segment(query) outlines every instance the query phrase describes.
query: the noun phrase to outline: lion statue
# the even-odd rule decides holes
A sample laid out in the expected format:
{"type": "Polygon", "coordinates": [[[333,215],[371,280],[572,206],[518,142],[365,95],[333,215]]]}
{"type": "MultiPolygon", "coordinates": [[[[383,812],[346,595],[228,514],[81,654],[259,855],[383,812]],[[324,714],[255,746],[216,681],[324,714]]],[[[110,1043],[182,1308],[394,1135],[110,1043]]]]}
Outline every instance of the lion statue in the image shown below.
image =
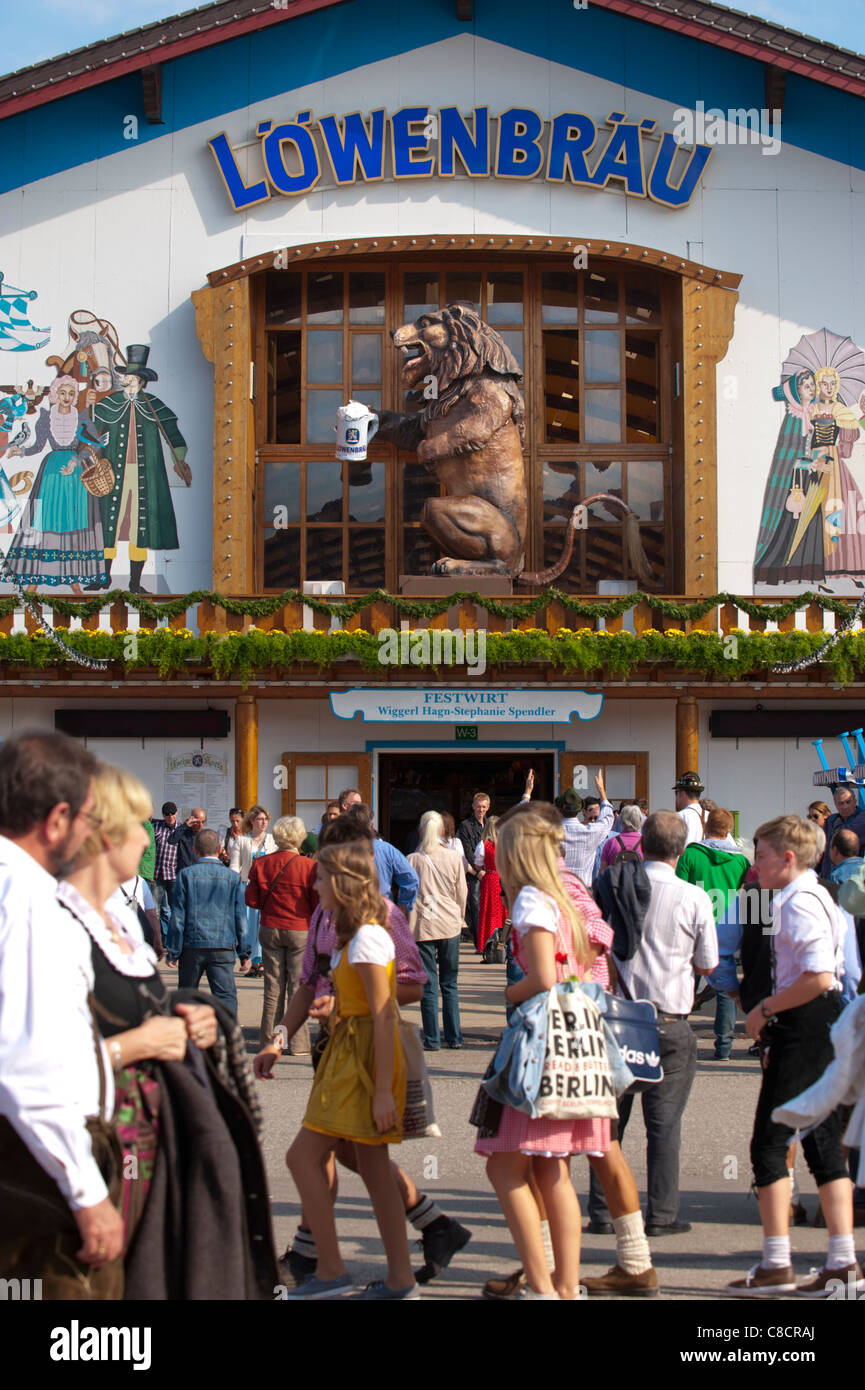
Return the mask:
{"type": "Polygon", "coordinates": [[[443,486],[445,495],[426,500],[421,518],[424,529],[445,554],[431,567],[434,574],[515,576],[523,568],[527,513],[527,500],[523,457],[525,404],[517,384],[523,378],[518,362],[500,336],[468,306],[455,303],[400,327],[392,335],[395,346],[403,350],[402,383],[422,405],[415,415],[381,411],[378,437],[414,453],[443,486]]]}
{"type": "Polygon", "coordinates": [[[426,313],[392,332],[393,343],[404,352],[401,382],[420,409],[411,414],[381,410],[378,438],[414,453],[443,486],[444,495],[426,499],[420,520],[430,538],[445,554],[432,565],[432,574],[507,576],[523,584],[548,584],[564,572],[570,562],[576,529],[584,529],[587,506],[600,500],[623,517],[631,566],[645,585],[654,579],[642,548],[637,515],[615,494],[596,494],[575,506],[558,561],[543,571],[524,571],[527,497],[523,451],[525,443],[525,407],[518,383],[522,381],[521,368],[505,342],[468,304],[453,303],[439,311],[426,313]]]}

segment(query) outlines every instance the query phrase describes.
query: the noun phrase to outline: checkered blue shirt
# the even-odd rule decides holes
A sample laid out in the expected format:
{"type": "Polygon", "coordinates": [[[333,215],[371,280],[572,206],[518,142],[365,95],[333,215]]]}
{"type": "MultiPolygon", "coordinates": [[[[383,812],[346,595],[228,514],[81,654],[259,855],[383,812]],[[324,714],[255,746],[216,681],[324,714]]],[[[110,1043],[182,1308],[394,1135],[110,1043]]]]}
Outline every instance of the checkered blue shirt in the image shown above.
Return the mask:
{"type": "Polygon", "coordinates": [[[177,845],[170,842],[170,838],[175,831],[163,820],[153,819],[153,823],[155,842],[155,856],[154,881],[171,882],[176,878],[177,868],[177,845]]]}

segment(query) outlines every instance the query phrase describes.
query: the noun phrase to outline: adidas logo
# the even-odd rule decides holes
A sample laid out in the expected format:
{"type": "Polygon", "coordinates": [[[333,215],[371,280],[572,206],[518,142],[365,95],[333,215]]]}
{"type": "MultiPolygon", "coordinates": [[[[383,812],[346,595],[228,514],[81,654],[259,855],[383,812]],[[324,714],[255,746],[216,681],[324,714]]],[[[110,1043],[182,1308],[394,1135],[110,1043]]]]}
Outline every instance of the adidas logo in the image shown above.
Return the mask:
{"type": "Polygon", "coordinates": [[[634,1064],[638,1066],[645,1065],[652,1068],[656,1068],[659,1064],[660,1060],[660,1055],[653,1051],[646,1053],[625,1047],[622,1053],[625,1062],[629,1065],[634,1064]]]}

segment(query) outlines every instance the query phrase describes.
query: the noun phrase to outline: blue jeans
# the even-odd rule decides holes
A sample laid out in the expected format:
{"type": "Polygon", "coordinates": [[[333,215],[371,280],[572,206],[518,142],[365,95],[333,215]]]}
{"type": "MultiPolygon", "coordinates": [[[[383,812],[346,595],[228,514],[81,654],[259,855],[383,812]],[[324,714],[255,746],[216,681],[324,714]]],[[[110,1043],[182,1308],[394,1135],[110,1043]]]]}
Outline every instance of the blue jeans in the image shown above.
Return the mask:
{"type": "Polygon", "coordinates": [[[418,949],[429,980],[421,1001],[423,1043],[429,1048],[440,1048],[439,1015],[439,984],[441,989],[444,1036],[445,1044],[460,1044],[462,1040],[459,1012],[457,979],[459,963],[460,936],[418,942],[418,949]]]}
{"type": "Polygon", "coordinates": [[[716,996],[716,1007],[714,1027],[715,1043],[715,1058],[729,1057],[731,1053],[734,1034],[737,1010],[736,1002],[729,995],[719,992],[716,996]]]}
{"type": "Polygon", "coordinates": [[[232,948],[212,948],[184,947],[178,962],[178,984],[180,988],[197,989],[204,972],[212,994],[224,1004],[236,1018],[237,1014],[237,997],[234,976],[236,953],[232,948]]]}
{"type": "Polygon", "coordinates": [[[167,943],[172,913],[172,908],[174,881],[161,881],[155,880],[152,885],[155,906],[159,915],[162,931],[163,941],[167,943]]]}

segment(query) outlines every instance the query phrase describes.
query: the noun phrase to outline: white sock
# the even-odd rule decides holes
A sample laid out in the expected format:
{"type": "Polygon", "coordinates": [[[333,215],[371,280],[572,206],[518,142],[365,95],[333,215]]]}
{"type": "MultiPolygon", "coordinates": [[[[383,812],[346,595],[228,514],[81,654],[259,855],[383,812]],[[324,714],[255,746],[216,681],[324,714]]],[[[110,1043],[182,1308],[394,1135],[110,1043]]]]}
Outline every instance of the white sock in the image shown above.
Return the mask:
{"type": "Polygon", "coordinates": [[[786,1269],[792,1265],[790,1241],[789,1236],[764,1237],[761,1267],[765,1269],[786,1269]]]}
{"type": "Polygon", "coordinates": [[[541,1230],[544,1253],[548,1268],[551,1273],[555,1270],[555,1259],[552,1245],[550,1229],[548,1220],[542,1220],[541,1225],[541,1230]]]}
{"type": "Polygon", "coordinates": [[[788,1172],[790,1183],[790,1193],[791,1203],[795,1202],[797,1194],[797,1188],[794,1168],[788,1168],[788,1172]]]}
{"type": "Polygon", "coordinates": [[[856,1254],[853,1234],[829,1236],[827,1261],[826,1268],[832,1270],[845,1268],[856,1263],[856,1254]]]}
{"type": "Polygon", "coordinates": [[[641,1210],[636,1211],[613,1219],[612,1223],[616,1234],[617,1263],[626,1273],[636,1275],[644,1272],[652,1266],[650,1250],[645,1233],[641,1210]]]}

